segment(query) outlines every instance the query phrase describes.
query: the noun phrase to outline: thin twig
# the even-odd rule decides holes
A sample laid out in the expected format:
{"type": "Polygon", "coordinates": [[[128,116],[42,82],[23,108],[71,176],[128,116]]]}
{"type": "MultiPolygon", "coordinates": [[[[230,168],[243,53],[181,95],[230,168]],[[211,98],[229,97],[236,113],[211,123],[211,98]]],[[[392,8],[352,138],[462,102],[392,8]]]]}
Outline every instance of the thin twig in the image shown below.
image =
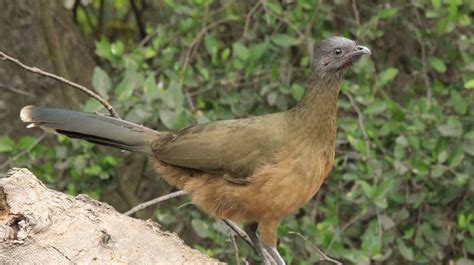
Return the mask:
{"type": "Polygon", "coordinates": [[[182,190],[180,191],[173,192],[168,194],[151,200],[143,203],[139,204],[128,211],[123,214],[128,216],[136,212],[144,209],[153,205],[170,199],[173,198],[187,194],[185,191],[182,190]]]}
{"type": "Polygon", "coordinates": [[[45,76],[61,82],[66,84],[81,91],[94,98],[102,104],[109,112],[112,117],[120,118],[118,114],[112,106],[105,100],[99,95],[87,88],[83,86],[68,80],[64,78],[45,71],[40,69],[36,67],[31,67],[24,64],[19,60],[9,56],[1,50],[0,53],[0,59],[7,60],[16,64],[24,69],[33,73],[45,76]]]}
{"type": "Polygon", "coordinates": [[[252,242],[246,232],[233,222],[227,219],[223,219],[225,220],[222,220],[225,224],[241,238],[250,246],[255,249],[255,248],[252,242]]]}
{"type": "Polygon", "coordinates": [[[298,27],[297,27],[292,23],[287,20],[287,19],[276,14],[265,6],[265,4],[266,0],[262,0],[260,1],[264,4],[262,6],[266,12],[278,20],[286,24],[292,28],[299,36],[302,39],[306,38],[305,37],[305,35],[300,31],[298,27]]]}
{"type": "Polygon", "coordinates": [[[190,44],[188,49],[186,50],[184,58],[183,67],[181,71],[183,75],[184,75],[190,60],[192,51],[197,48],[197,46],[200,41],[209,30],[225,22],[230,21],[228,20],[230,19],[226,18],[225,19],[221,19],[214,22],[208,25],[203,27],[190,44]]]}
{"type": "Polygon", "coordinates": [[[356,0],[352,0],[352,6],[356,22],[356,25],[359,26],[360,26],[360,18],[359,11],[357,7],[356,0]]]}
{"type": "Polygon", "coordinates": [[[186,88],[184,92],[185,94],[185,96],[189,106],[190,107],[192,112],[195,113],[197,109],[196,108],[191,96],[188,90],[186,88]]]}
{"type": "Polygon", "coordinates": [[[252,15],[255,13],[262,3],[261,1],[258,1],[251,9],[247,15],[246,14],[246,19],[244,29],[242,36],[243,39],[247,34],[248,30],[248,29],[252,15]]]}
{"type": "MultiPolygon", "coordinates": [[[[421,34],[415,34],[421,49],[421,56],[422,70],[422,74],[427,95],[428,105],[430,108],[432,101],[432,90],[430,80],[428,76],[427,62],[426,53],[426,47],[422,37],[421,34]]],[[[419,13],[418,11],[415,7],[414,10],[415,16],[419,25],[417,26],[422,26],[422,21],[419,13]]]]}
{"type": "Polygon", "coordinates": [[[26,96],[31,97],[35,97],[34,95],[30,93],[13,87],[5,84],[0,84],[0,88],[1,87],[5,88],[13,92],[26,96]]]}
{"type": "Polygon", "coordinates": [[[104,19],[105,0],[100,0],[99,8],[98,23],[97,30],[98,36],[101,36],[103,31],[104,19]]]}
{"type": "Polygon", "coordinates": [[[236,260],[236,264],[239,265],[240,265],[240,262],[239,251],[237,243],[235,239],[235,235],[232,235],[230,236],[231,238],[234,251],[235,258],[236,260]]]}
{"type": "Polygon", "coordinates": [[[343,265],[341,262],[334,259],[328,256],[322,251],[314,244],[309,240],[301,234],[298,232],[291,231],[288,233],[293,234],[294,234],[300,237],[305,241],[310,244],[311,247],[314,248],[320,257],[320,261],[327,261],[335,263],[333,264],[343,265]]]}
{"type": "MultiPolygon", "coordinates": [[[[192,41],[189,46],[189,47],[186,51],[184,57],[183,66],[181,72],[180,82],[183,83],[183,81],[185,73],[190,61],[194,50],[196,50],[198,45],[201,40],[209,30],[229,20],[230,19],[220,19],[206,26],[203,26],[199,33],[196,36],[192,41]]],[[[188,91],[185,88],[185,96],[188,103],[192,111],[195,112],[196,108],[188,91]]]]}
{"type": "Polygon", "coordinates": [[[27,148],[23,150],[14,156],[7,159],[7,161],[6,161],[0,165],[0,170],[11,164],[12,162],[20,157],[21,157],[29,152],[42,141],[46,138],[47,134],[45,133],[42,134],[42,135],[37,138],[35,142],[34,142],[27,148]]]}
{"type": "Polygon", "coordinates": [[[129,0],[131,7],[133,13],[139,30],[140,38],[141,39],[145,38],[147,34],[146,33],[145,27],[142,20],[140,11],[139,11],[137,6],[134,0],[129,0]]]}
{"type": "Polygon", "coordinates": [[[357,105],[354,99],[351,94],[347,93],[348,92],[343,92],[344,95],[349,99],[350,103],[356,112],[358,116],[358,120],[359,126],[362,131],[364,138],[366,150],[366,158],[369,156],[370,152],[370,147],[369,138],[364,125],[364,117],[361,111],[357,105]]]}
{"type": "Polygon", "coordinates": [[[367,213],[363,212],[360,212],[359,214],[355,216],[341,227],[341,228],[337,234],[338,235],[333,236],[333,237],[330,242],[327,249],[329,250],[333,247],[332,246],[336,239],[336,237],[343,233],[346,229],[347,229],[364,215],[367,213]]]}

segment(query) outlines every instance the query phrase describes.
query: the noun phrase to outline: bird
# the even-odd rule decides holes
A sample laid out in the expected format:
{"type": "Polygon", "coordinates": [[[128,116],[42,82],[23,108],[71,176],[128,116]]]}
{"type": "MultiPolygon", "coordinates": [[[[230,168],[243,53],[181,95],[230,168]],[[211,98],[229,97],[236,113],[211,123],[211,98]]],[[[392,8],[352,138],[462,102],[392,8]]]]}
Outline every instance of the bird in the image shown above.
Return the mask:
{"type": "Polygon", "coordinates": [[[40,127],[46,130],[95,143],[140,153],[151,157],[154,169],[171,185],[188,193],[195,204],[210,216],[243,224],[244,229],[265,264],[286,264],[277,249],[276,228],[282,218],[293,214],[302,207],[317,193],[333,166],[335,156],[337,103],[341,81],[351,65],[364,55],[371,55],[370,49],[344,37],[334,36],[316,43],[310,66],[311,70],[301,100],[288,110],[264,115],[232,120],[220,120],[169,131],[158,131],[120,119],[100,114],[45,107],[29,106],[22,108],[19,118],[30,127],[40,127]]]}

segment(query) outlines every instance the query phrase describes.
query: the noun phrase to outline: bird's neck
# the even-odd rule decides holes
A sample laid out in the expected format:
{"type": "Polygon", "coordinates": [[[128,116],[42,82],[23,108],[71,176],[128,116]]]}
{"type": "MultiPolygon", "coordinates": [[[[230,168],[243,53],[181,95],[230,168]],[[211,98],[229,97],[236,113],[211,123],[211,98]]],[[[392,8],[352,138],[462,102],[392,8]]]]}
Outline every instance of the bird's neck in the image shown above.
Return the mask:
{"type": "Polygon", "coordinates": [[[331,144],[335,144],[337,109],[337,100],[339,92],[340,79],[329,79],[313,74],[310,78],[305,90],[305,94],[299,103],[287,112],[288,124],[299,132],[301,136],[319,142],[331,144]]]}

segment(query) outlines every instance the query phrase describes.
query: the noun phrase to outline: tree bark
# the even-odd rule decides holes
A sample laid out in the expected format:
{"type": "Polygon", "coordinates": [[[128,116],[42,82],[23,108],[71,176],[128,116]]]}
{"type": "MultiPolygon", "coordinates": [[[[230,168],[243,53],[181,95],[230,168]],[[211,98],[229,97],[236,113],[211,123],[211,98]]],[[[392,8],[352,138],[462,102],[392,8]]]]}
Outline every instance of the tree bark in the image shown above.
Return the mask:
{"type": "MultiPolygon", "coordinates": [[[[0,50],[30,66],[34,66],[49,72],[56,74],[90,88],[92,74],[95,63],[93,59],[93,51],[85,42],[75,26],[70,13],[62,5],[62,1],[0,0],[0,50]]],[[[18,117],[21,107],[28,105],[39,105],[62,106],[69,108],[75,108],[86,98],[82,92],[66,86],[61,83],[26,71],[7,61],[0,61],[0,133],[16,138],[27,133],[18,117]]]]}
{"type": "Polygon", "coordinates": [[[24,264],[37,263],[60,264],[78,263],[119,264],[129,263],[148,264],[220,264],[217,260],[212,259],[195,250],[185,246],[180,238],[175,234],[159,230],[159,225],[149,220],[145,221],[134,219],[123,215],[117,212],[109,205],[92,199],[85,195],[79,195],[74,197],[49,189],[42,183],[27,169],[13,169],[8,172],[6,177],[0,180],[0,264],[24,264]]]}

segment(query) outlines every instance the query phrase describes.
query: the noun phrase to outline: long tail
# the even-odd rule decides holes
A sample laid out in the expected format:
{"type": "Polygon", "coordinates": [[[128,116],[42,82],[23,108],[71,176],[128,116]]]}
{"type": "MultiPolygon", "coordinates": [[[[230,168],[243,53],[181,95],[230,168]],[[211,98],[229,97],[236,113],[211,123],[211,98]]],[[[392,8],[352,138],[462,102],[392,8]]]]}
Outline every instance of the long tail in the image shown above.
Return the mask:
{"type": "Polygon", "coordinates": [[[159,137],[159,132],[153,130],[133,123],[107,116],[70,110],[31,106],[26,106],[21,110],[20,117],[23,122],[31,123],[27,128],[36,127],[40,127],[47,131],[53,131],[67,136],[73,138],[83,139],[93,143],[101,144],[152,156],[151,142],[159,137]]]}

